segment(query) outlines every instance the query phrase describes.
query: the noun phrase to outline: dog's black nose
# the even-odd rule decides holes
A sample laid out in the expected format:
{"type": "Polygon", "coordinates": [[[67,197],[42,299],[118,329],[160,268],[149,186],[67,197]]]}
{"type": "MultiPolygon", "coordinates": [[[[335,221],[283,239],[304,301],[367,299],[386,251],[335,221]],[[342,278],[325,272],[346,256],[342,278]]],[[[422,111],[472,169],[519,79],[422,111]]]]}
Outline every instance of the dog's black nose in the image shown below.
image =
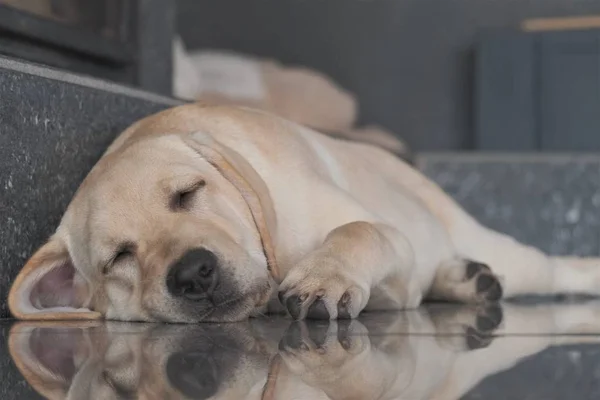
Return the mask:
{"type": "Polygon", "coordinates": [[[184,254],[182,258],[175,262],[171,267],[167,277],[167,287],[170,293],[175,296],[184,297],[191,300],[211,299],[213,291],[218,281],[218,259],[214,253],[205,249],[201,248],[191,250],[184,254]]]}

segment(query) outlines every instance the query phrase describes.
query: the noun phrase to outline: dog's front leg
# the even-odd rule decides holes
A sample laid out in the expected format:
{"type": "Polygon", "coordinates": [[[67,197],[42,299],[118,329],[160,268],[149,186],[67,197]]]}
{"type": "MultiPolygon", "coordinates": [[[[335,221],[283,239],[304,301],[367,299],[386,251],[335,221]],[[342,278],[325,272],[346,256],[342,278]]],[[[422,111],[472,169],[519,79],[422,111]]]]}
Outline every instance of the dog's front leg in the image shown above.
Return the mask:
{"type": "Polygon", "coordinates": [[[393,308],[417,307],[421,299],[421,292],[413,274],[414,259],[410,245],[404,236],[397,230],[385,224],[362,222],[352,222],[336,228],[329,233],[321,246],[311,253],[291,269],[280,286],[279,295],[280,300],[294,319],[315,318],[322,319],[355,318],[366,307],[370,299],[373,289],[377,289],[379,299],[382,291],[390,293],[388,297],[394,304],[393,308]]]}

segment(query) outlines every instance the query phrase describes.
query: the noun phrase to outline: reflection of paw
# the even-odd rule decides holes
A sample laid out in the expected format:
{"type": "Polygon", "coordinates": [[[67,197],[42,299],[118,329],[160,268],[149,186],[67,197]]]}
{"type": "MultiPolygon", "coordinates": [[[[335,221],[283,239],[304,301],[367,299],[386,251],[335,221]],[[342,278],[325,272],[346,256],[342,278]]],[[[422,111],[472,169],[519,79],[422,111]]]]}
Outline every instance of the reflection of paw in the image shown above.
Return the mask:
{"type": "Polygon", "coordinates": [[[503,289],[498,279],[487,265],[471,261],[467,261],[465,269],[465,279],[472,284],[475,295],[474,298],[476,302],[482,303],[499,301],[502,297],[503,289]]]}
{"type": "Polygon", "coordinates": [[[317,259],[309,259],[292,268],[280,286],[279,291],[279,299],[294,319],[298,320],[306,318],[317,319],[333,319],[356,318],[367,302],[369,297],[368,287],[352,279],[345,271],[344,265],[337,259],[330,257],[321,257],[317,259]]]}
{"type": "Polygon", "coordinates": [[[502,309],[496,305],[485,307],[485,308],[478,313],[474,326],[467,327],[465,331],[465,338],[466,348],[469,350],[474,350],[487,347],[490,345],[493,340],[493,333],[499,326],[503,318],[502,309]]]}
{"type": "Polygon", "coordinates": [[[437,333],[436,338],[442,347],[450,348],[460,351],[468,351],[488,347],[493,340],[494,333],[500,325],[503,319],[503,315],[502,308],[498,305],[489,305],[480,307],[466,306],[443,306],[439,308],[431,308],[429,311],[437,333]]]}
{"type": "Polygon", "coordinates": [[[320,382],[335,382],[345,371],[345,367],[352,365],[354,360],[370,348],[368,332],[362,324],[355,320],[349,321],[339,321],[324,322],[316,321],[308,321],[294,322],[289,328],[279,345],[280,354],[289,369],[307,381],[320,382]]]}

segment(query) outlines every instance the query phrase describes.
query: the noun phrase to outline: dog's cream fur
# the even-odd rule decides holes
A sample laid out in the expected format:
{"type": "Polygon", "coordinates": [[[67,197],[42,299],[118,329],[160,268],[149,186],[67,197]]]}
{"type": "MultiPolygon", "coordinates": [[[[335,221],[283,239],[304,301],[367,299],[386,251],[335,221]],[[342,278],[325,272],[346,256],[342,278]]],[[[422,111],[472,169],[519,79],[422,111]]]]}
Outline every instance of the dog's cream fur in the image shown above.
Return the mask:
{"type": "Polygon", "coordinates": [[[399,309],[417,307],[425,298],[475,303],[497,301],[501,295],[576,293],[599,294],[600,260],[549,257],[506,236],[483,227],[426,177],[388,152],[370,145],[336,140],[280,118],[252,109],[194,104],[170,109],[137,122],[118,138],[86,178],[68,208],[54,236],[29,261],[14,283],[8,300],[13,315],[22,319],[86,319],[103,317],[122,320],[169,321],[238,320],[267,310],[267,302],[276,307],[275,290],[295,318],[314,316],[335,319],[342,316],[356,317],[363,309],[399,309]],[[164,280],[169,268],[186,250],[202,246],[216,253],[232,290],[212,305],[183,303],[168,294],[164,280]],[[185,208],[174,209],[170,202],[179,192],[192,193],[185,208]]]}

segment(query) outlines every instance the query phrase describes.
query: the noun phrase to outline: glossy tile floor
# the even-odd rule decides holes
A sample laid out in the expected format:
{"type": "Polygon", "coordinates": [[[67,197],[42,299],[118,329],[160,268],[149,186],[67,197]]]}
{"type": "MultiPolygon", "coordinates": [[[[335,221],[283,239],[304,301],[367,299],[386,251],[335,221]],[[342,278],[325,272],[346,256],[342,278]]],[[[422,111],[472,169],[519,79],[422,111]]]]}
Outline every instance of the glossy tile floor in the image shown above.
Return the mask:
{"type": "Polygon", "coordinates": [[[600,399],[600,301],[575,304],[522,305],[510,304],[493,307],[434,305],[407,312],[366,314],[356,321],[296,323],[282,317],[273,317],[232,324],[173,325],[130,323],[71,322],[67,323],[5,322],[0,325],[9,350],[1,353],[2,399],[35,398],[35,392],[53,399],[316,399],[489,399],[600,399]]]}

